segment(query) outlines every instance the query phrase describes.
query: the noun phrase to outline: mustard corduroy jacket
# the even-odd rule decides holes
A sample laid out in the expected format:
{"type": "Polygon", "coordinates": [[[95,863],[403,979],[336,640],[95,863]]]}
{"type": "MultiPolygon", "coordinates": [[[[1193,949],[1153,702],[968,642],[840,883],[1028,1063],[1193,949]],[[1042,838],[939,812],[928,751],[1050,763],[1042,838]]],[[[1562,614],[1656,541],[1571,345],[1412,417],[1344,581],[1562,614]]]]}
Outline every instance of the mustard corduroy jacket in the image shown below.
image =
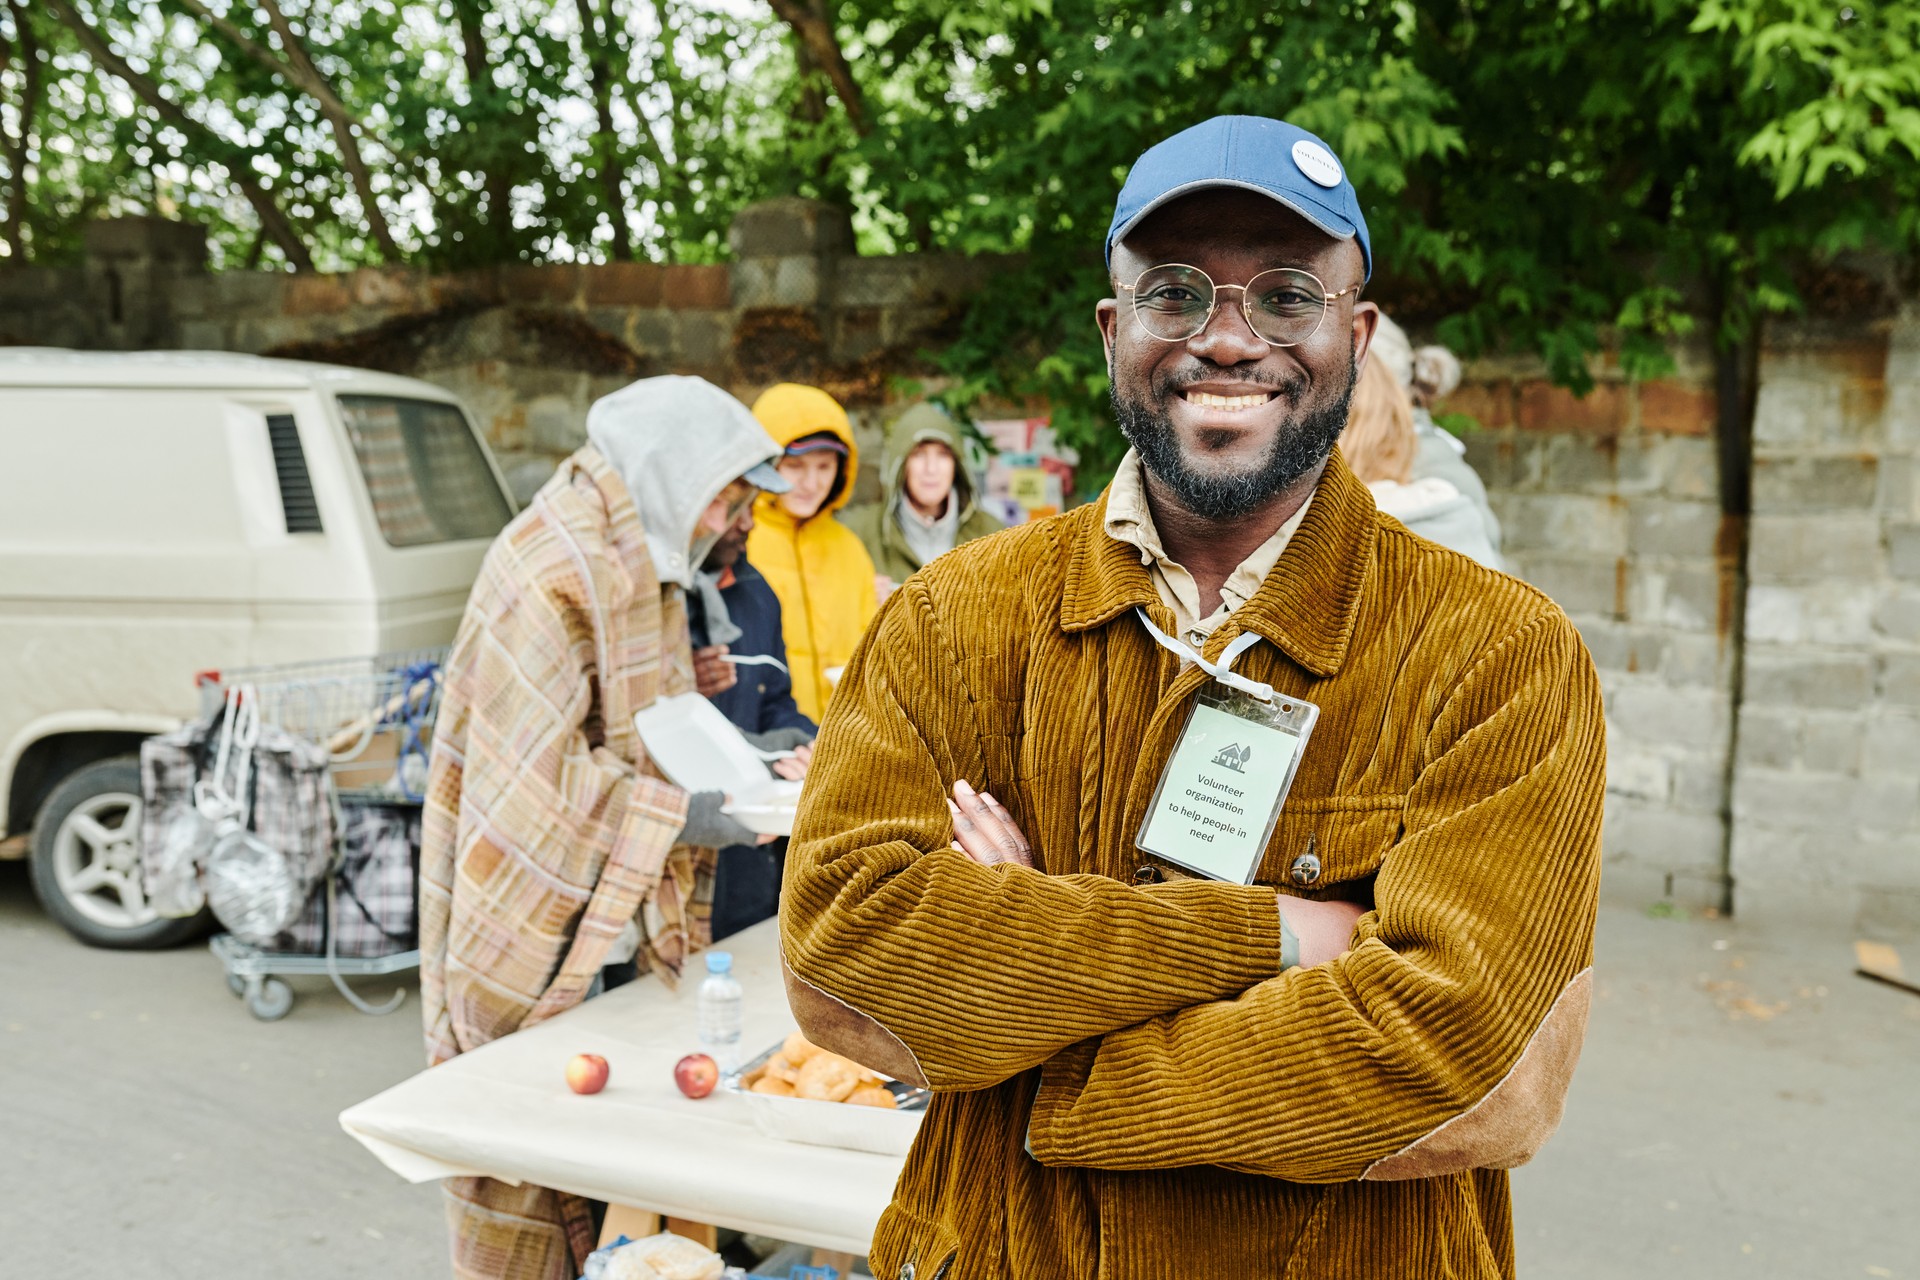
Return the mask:
{"type": "Polygon", "coordinates": [[[782,909],[784,952],[795,975],[876,1020],[912,1051],[937,1093],[871,1250],[881,1280],[1226,1277],[1398,1280],[1513,1276],[1508,1169],[1530,1157],[1557,1124],[1588,1009],[1604,772],[1602,700],[1587,652],[1563,612],[1533,589],[1413,535],[1382,515],[1336,453],[1303,524],[1262,588],[1208,640],[1210,659],[1246,629],[1266,636],[1235,668],[1322,709],[1254,886],[1194,880],[1139,884],[1135,834],[1204,673],[1155,646],[1132,612],[1172,625],[1134,550],[1103,535],[1104,501],[955,549],[892,596],[851,664],[826,719],[793,841],[782,909]],[[982,867],[954,850],[945,794],[962,777],[1006,803],[1033,844],[1036,868],[982,867]],[[1370,902],[1343,957],[1320,967],[1279,971],[1278,892],[1370,902]],[[1310,847],[1322,870],[1303,888],[1288,873],[1310,847]]]}

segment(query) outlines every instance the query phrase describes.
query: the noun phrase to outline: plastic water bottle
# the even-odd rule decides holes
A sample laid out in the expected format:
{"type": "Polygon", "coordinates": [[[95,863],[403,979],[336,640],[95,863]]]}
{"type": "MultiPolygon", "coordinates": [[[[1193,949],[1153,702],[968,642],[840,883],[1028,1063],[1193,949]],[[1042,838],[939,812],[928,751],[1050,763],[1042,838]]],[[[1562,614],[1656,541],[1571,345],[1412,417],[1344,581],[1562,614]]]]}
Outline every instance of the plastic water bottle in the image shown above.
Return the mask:
{"type": "Polygon", "coordinates": [[[698,992],[698,1031],[702,1050],[714,1059],[725,1079],[732,1080],[739,1073],[743,1020],[743,989],[732,973],[732,956],[725,951],[708,951],[705,957],[708,976],[704,979],[698,992]]]}

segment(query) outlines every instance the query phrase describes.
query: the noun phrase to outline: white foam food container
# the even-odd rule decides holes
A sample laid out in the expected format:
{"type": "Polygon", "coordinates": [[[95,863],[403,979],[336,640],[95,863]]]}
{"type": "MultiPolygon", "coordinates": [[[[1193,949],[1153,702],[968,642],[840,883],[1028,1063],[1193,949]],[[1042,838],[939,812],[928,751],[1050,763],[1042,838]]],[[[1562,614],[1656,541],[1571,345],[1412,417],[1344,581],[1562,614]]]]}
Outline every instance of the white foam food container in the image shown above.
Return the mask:
{"type": "Polygon", "coordinates": [[[673,783],[690,792],[719,790],[731,798],[723,811],[757,834],[790,835],[803,783],[777,778],[769,772],[766,760],[708,700],[694,691],[660,699],[635,714],[634,723],[649,756],[673,783]]]}
{"type": "Polygon", "coordinates": [[[737,804],[724,805],[721,811],[737,820],[743,827],[758,834],[781,836],[790,836],[797,813],[797,806],[776,804],[737,804]]]}

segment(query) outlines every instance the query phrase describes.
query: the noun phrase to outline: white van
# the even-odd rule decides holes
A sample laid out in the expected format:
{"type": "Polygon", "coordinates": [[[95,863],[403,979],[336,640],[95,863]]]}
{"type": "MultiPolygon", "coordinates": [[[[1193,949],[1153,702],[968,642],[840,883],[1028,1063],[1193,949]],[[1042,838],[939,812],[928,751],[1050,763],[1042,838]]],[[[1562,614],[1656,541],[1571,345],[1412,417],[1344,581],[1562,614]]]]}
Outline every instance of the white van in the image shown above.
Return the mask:
{"type": "Polygon", "coordinates": [[[365,654],[450,643],[487,546],[514,513],[506,486],[468,415],[450,393],[416,380],[345,368],[220,353],[98,353],[0,348],[0,836],[0,856],[31,857],[33,886],[49,913],[81,939],[100,946],[153,947],[189,938],[201,924],[155,917],[138,880],[139,742],[195,714],[197,671],[365,654]]]}

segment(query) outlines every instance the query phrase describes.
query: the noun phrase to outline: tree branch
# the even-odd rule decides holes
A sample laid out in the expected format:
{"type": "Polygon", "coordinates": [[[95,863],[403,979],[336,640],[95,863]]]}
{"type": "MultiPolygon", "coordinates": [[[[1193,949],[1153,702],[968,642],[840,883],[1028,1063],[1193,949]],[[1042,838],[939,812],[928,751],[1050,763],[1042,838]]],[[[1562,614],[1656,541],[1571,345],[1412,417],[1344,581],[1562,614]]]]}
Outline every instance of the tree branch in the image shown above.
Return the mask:
{"type": "Polygon", "coordinates": [[[255,152],[208,129],[159,90],[159,85],[131,68],[66,0],[46,0],[46,4],[75,36],[92,59],[154,109],[154,113],[217,157],[250,205],[263,228],[298,271],[313,271],[313,257],[255,173],[251,164],[255,152]]]}
{"type": "MultiPolygon", "coordinates": [[[[485,112],[492,113],[500,94],[493,80],[484,26],[488,0],[453,0],[453,7],[462,42],[463,59],[473,103],[485,112]]],[[[507,164],[508,148],[494,147],[486,158],[484,187],[487,193],[487,208],[484,226],[491,251],[497,259],[510,259],[514,251],[511,197],[514,184],[514,174],[507,164]]]]}
{"type": "MultiPolygon", "coordinates": [[[[591,85],[598,118],[597,144],[599,176],[613,234],[613,249],[616,259],[630,261],[635,257],[626,218],[626,198],[617,151],[617,140],[612,113],[611,73],[607,53],[607,35],[598,30],[592,0],[576,0],[591,85]]],[[[612,0],[607,0],[608,11],[605,29],[609,34],[613,27],[612,0]]]]}
{"type": "MultiPolygon", "coordinates": [[[[626,73],[624,81],[630,104],[641,126],[637,129],[636,149],[645,155],[654,167],[654,187],[664,189],[669,165],[668,155],[654,131],[654,119],[644,109],[642,95],[635,89],[643,83],[637,79],[639,72],[630,47],[623,46],[623,57],[626,73]]],[[[655,69],[659,59],[649,57],[643,86],[660,86],[669,98],[667,113],[669,134],[673,131],[673,120],[676,114],[674,88],[672,83],[664,82],[655,69]]],[[[657,24],[660,28],[662,49],[666,48],[672,38],[671,15],[654,0],[648,0],[657,24]]]]}
{"type": "Polygon", "coordinates": [[[20,0],[7,0],[15,35],[15,41],[22,80],[22,96],[17,116],[19,128],[16,135],[6,138],[10,183],[5,204],[5,238],[10,250],[9,265],[18,268],[27,265],[24,231],[27,197],[26,167],[39,105],[40,73],[40,47],[20,0]]]}
{"type": "Polygon", "coordinates": [[[845,59],[830,16],[821,8],[808,5],[805,0],[769,0],[772,10],[787,24],[812,60],[825,74],[840,100],[857,135],[865,138],[871,131],[863,97],[845,59]]]}
{"type": "Polygon", "coordinates": [[[357,193],[371,231],[386,260],[397,260],[401,255],[384,215],[379,207],[368,169],[355,132],[357,122],[313,63],[304,44],[293,30],[277,0],[260,0],[299,78],[297,82],[318,102],[330,125],[337,145],[357,193]]]}
{"type": "Polygon", "coordinates": [[[297,81],[296,74],[290,66],[270,50],[256,42],[228,18],[213,12],[198,0],[178,0],[181,6],[213,27],[249,57],[280,77],[292,83],[297,81]]]}
{"type": "Polygon", "coordinates": [[[201,0],[178,0],[182,7],[202,18],[256,62],[299,91],[315,99],[326,119],[361,205],[371,233],[386,259],[396,259],[401,256],[383,213],[379,207],[356,132],[358,122],[314,64],[275,0],[260,0],[286,54],[284,59],[255,41],[227,17],[213,13],[201,0]]]}
{"type": "Polygon", "coordinates": [[[241,144],[232,143],[187,114],[179,105],[164,95],[153,80],[141,74],[120,58],[67,0],[43,0],[66,27],[70,29],[95,63],[125,84],[161,118],[220,159],[232,181],[255,210],[266,233],[300,272],[315,270],[311,254],[249,164],[256,153],[241,144]]]}

